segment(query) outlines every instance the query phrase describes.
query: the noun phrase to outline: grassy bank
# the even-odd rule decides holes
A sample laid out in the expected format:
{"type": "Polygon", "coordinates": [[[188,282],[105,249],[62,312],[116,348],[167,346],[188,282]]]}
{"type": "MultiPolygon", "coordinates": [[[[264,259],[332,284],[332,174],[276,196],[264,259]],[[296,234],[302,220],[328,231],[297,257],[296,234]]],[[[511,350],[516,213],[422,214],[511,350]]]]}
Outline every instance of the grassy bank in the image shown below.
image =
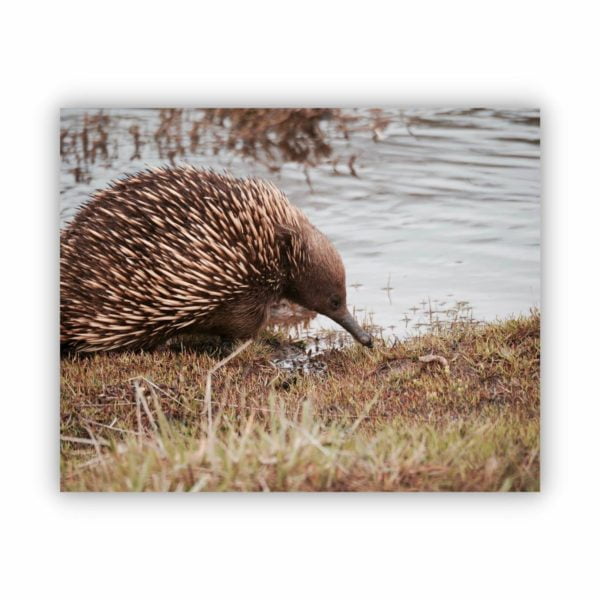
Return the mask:
{"type": "Polygon", "coordinates": [[[277,341],[267,339],[254,343],[213,376],[212,400],[214,419],[212,430],[208,428],[204,394],[207,370],[217,362],[216,357],[190,350],[64,358],[61,363],[61,490],[117,491],[232,490],[236,491],[285,490],[309,491],[440,490],[539,490],[539,315],[534,315],[483,326],[461,326],[441,334],[419,336],[401,344],[387,345],[380,341],[373,350],[354,345],[318,356],[327,369],[311,374],[281,372],[271,362],[277,341]],[[447,359],[424,362],[419,357],[434,355],[447,359]]]}

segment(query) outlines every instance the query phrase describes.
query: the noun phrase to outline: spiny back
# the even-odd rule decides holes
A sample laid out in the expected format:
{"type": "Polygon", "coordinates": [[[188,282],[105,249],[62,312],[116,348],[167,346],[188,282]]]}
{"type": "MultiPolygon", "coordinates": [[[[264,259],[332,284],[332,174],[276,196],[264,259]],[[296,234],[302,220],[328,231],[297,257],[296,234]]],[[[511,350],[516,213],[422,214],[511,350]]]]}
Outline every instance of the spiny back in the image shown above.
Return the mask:
{"type": "Polygon", "coordinates": [[[86,350],[144,346],[150,341],[170,336],[199,321],[220,305],[250,293],[279,294],[290,272],[297,270],[306,258],[300,236],[292,234],[312,226],[275,186],[257,179],[245,180],[188,167],[144,171],[114,182],[108,189],[97,192],[61,234],[61,339],[86,350]]]}

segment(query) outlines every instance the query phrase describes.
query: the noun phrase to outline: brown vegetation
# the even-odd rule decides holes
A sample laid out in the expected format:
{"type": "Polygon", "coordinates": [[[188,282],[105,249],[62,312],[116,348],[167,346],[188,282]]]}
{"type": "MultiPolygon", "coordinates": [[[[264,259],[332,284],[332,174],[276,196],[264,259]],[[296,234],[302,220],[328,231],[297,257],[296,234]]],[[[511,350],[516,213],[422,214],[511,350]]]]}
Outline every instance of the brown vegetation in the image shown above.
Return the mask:
{"type": "Polygon", "coordinates": [[[281,339],[268,335],[248,348],[213,376],[213,430],[208,429],[204,397],[206,374],[218,359],[207,353],[169,349],[152,353],[101,354],[61,361],[62,490],[307,490],[491,490],[539,490],[539,314],[531,316],[483,326],[461,325],[439,334],[424,335],[391,346],[381,341],[371,351],[356,345],[329,351],[316,358],[325,366],[314,373],[281,371],[270,361],[281,339]],[[421,362],[418,357],[432,355],[447,359],[448,369],[439,361],[421,362]]]}
{"type": "MultiPolygon", "coordinates": [[[[265,166],[272,171],[279,171],[285,163],[301,164],[310,185],[309,169],[327,161],[337,171],[337,165],[346,162],[350,174],[358,176],[355,166],[356,156],[337,156],[332,145],[333,136],[348,138],[354,131],[369,130],[376,141],[389,122],[380,109],[372,109],[363,117],[351,109],[315,108],[260,109],[190,109],[173,108],[158,110],[158,123],[154,131],[142,131],[137,123],[128,128],[134,150],[129,160],[139,160],[150,153],[174,165],[179,161],[193,161],[199,157],[228,151],[265,166]]],[[[75,181],[86,181],[89,176],[87,166],[99,159],[110,160],[109,148],[114,148],[114,155],[118,153],[118,122],[113,122],[108,114],[101,111],[86,113],[81,123],[74,127],[60,129],[60,156],[63,161],[74,164],[72,171],[75,181]]]]}

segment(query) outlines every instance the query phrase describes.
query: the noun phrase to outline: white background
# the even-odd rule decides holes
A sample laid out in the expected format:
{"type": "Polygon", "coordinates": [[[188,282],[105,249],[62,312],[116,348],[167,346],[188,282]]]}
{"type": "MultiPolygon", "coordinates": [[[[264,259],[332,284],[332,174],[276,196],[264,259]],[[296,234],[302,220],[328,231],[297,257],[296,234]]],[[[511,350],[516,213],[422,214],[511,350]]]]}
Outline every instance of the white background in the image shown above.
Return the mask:
{"type": "Polygon", "coordinates": [[[0,416],[2,597],[9,598],[143,598],[192,596],[304,598],[370,597],[467,598],[591,597],[597,595],[598,543],[598,330],[599,118],[598,21],[593,2],[430,2],[228,2],[104,2],[8,3],[2,10],[2,106],[0,126],[2,162],[2,411],[0,416]],[[284,105],[393,106],[426,103],[468,105],[539,105],[542,109],[543,178],[543,490],[541,494],[201,495],[193,496],[58,494],[58,453],[58,111],[60,106],[284,105]]]}

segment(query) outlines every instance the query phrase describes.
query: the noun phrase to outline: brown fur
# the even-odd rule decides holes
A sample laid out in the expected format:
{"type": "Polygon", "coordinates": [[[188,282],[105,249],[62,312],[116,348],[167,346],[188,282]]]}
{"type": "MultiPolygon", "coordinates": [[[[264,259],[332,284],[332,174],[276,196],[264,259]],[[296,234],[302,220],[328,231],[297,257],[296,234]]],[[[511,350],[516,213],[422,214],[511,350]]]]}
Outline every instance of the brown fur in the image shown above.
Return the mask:
{"type": "Polygon", "coordinates": [[[341,314],[346,318],[344,266],[334,247],[279,190],[269,183],[253,179],[245,180],[188,167],[144,171],[115,182],[107,189],[97,192],[61,234],[61,347],[79,351],[149,348],[177,334],[193,331],[219,334],[232,338],[253,337],[267,321],[269,304],[285,297],[338,320],[341,314]]]}

